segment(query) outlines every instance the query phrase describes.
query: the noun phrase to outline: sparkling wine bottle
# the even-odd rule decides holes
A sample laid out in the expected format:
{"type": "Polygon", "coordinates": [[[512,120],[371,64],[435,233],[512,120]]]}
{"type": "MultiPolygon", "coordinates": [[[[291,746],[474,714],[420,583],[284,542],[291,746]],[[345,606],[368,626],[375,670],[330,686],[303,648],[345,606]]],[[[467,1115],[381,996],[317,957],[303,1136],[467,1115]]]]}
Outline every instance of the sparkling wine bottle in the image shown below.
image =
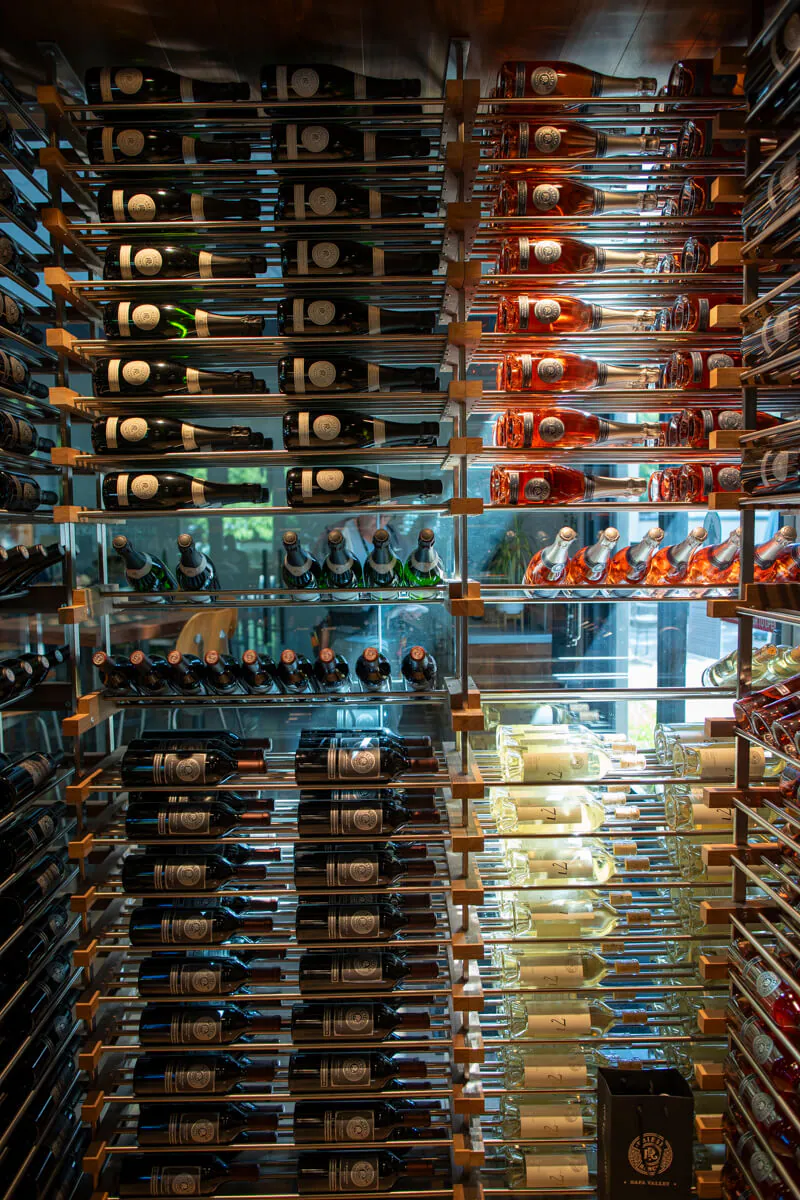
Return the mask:
{"type": "Polygon", "coordinates": [[[347,334],[428,334],[434,332],[437,324],[437,314],[425,310],[407,311],[388,310],[347,298],[332,297],[310,297],[279,301],[277,308],[278,331],[281,335],[295,337],[306,335],[317,337],[321,335],[341,336],[347,334]]]}
{"type": "Polygon", "coordinates": [[[315,64],[311,66],[264,66],[261,72],[261,92],[263,99],[271,102],[304,99],[327,100],[405,98],[419,97],[421,93],[421,80],[408,78],[387,79],[359,74],[337,66],[315,64]]]}
{"type": "MultiPolygon", "coordinates": [[[[252,372],[225,372],[196,369],[176,361],[148,361],[132,358],[113,358],[100,361],[94,366],[92,374],[94,394],[98,396],[115,395],[229,394],[263,392],[265,388],[264,381],[256,379],[252,372]]],[[[214,431],[176,422],[181,433],[180,448],[195,449],[199,444],[213,445],[215,435],[221,434],[221,448],[229,448],[231,435],[226,431],[214,431]],[[195,427],[199,431],[196,439],[192,433],[195,427]]],[[[148,429],[152,426],[151,438],[157,439],[159,430],[170,426],[158,425],[158,418],[146,421],[138,418],[137,430],[144,423],[145,429],[141,436],[146,438],[148,429]]],[[[252,447],[252,438],[261,436],[249,432],[247,446],[252,447]]],[[[136,443],[135,429],[134,436],[128,436],[128,441],[136,443]]]]}
{"type": "Polygon", "coordinates": [[[641,582],[646,578],[651,560],[659,548],[664,537],[664,530],[658,527],[652,527],[638,543],[619,550],[614,554],[609,564],[605,582],[609,585],[626,586],[641,582]]]}
{"type": "Polygon", "coordinates": [[[101,221],[146,223],[153,221],[190,221],[197,222],[227,220],[244,220],[257,221],[260,216],[260,204],[257,198],[243,198],[236,200],[222,200],[195,190],[189,191],[166,187],[159,187],[150,182],[128,188],[111,185],[102,187],[97,194],[98,209],[101,221]]]}
{"type": "Polygon", "coordinates": [[[739,491],[741,487],[741,475],[740,468],[732,464],[693,464],[686,464],[681,468],[678,483],[678,499],[684,503],[693,503],[707,499],[712,492],[739,491]]]}
{"type": "Polygon", "coordinates": [[[102,488],[104,507],[109,510],[176,510],[185,507],[203,507],[238,503],[265,504],[269,498],[268,489],[257,484],[234,484],[216,483],[176,472],[153,473],[109,473],[104,478],[102,488]]]}
{"type": "Polygon", "coordinates": [[[146,242],[111,244],[107,250],[104,261],[103,276],[104,280],[127,280],[207,278],[251,278],[267,272],[266,258],[258,256],[225,256],[181,244],[173,245],[152,245],[146,242]]]}
{"type": "MultiPolygon", "coordinates": [[[[283,442],[286,449],[310,448],[321,449],[346,449],[379,446],[420,446],[435,445],[439,435],[439,425],[435,421],[412,424],[380,420],[350,410],[338,410],[333,413],[302,411],[285,413],[283,420],[283,442]]],[[[308,373],[310,366],[305,368],[308,373]]]]}
{"type": "Polygon", "coordinates": [[[229,142],[218,139],[202,139],[193,135],[173,133],[160,128],[134,127],[115,125],[89,130],[86,135],[87,150],[90,162],[98,164],[127,164],[131,163],[154,164],[180,163],[193,164],[220,161],[240,162],[249,160],[251,156],[250,144],[246,142],[229,142]]]}
{"type": "Polygon", "coordinates": [[[274,162],[316,161],[353,161],[374,162],[378,160],[409,159],[426,158],[430,153],[431,144],[428,138],[404,133],[386,133],[339,124],[303,123],[273,123],[270,135],[271,157],[274,162]]]}
{"type": "Polygon", "coordinates": [[[791,578],[795,575],[792,551],[797,534],[795,527],[787,525],[778,529],[775,535],[766,542],[755,547],[754,581],[763,583],[785,578],[791,578]]]}
{"type": "Polygon", "coordinates": [[[53,491],[41,489],[37,481],[29,476],[0,470],[0,510],[26,513],[35,511],[42,505],[55,506],[58,502],[58,495],[53,491]]]}
{"type": "Polygon", "coordinates": [[[656,309],[617,309],[585,302],[575,297],[561,296],[541,296],[521,294],[513,297],[501,297],[498,306],[495,330],[499,333],[569,333],[608,328],[624,330],[648,330],[653,328],[658,315],[656,309]]]}
{"type": "Polygon", "coordinates": [[[498,390],[535,392],[592,390],[599,387],[644,389],[658,382],[658,369],[646,366],[626,367],[610,365],[567,353],[540,355],[524,353],[512,353],[505,355],[498,367],[497,378],[498,390]]]}
{"type": "Polygon", "coordinates": [[[201,592],[216,591],[220,589],[220,585],[213,562],[198,549],[191,534],[183,533],[178,536],[177,541],[179,556],[175,574],[179,589],[187,591],[201,592]]]}
{"type": "Polygon", "coordinates": [[[669,319],[666,327],[677,332],[707,332],[710,328],[710,314],[715,307],[726,305],[741,306],[741,297],[733,294],[722,293],[703,296],[684,294],[677,297],[668,313],[669,319]]]}
{"type": "Polygon", "coordinates": [[[657,271],[660,257],[656,252],[627,250],[597,246],[571,238],[531,238],[527,234],[505,239],[501,246],[498,267],[499,274],[588,274],[606,271],[657,271]]]}
{"type": "Polygon", "coordinates": [[[281,569],[282,586],[296,594],[295,599],[307,601],[319,601],[319,580],[322,570],[320,564],[310,553],[305,551],[300,544],[299,535],[293,531],[286,531],[283,536],[283,546],[284,552],[281,569]]]}
{"type": "Polygon", "coordinates": [[[90,105],[157,103],[180,101],[186,103],[246,100],[250,95],[249,84],[242,82],[213,82],[193,79],[162,68],[125,66],[90,68],[84,73],[87,98],[90,105]]]}
{"type": "Polygon", "coordinates": [[[135,592],[166,592],[175,590],[178,586],[176,579],[165,565],[158,559],[146,553],[137,551],[125,535],[120,534],[113,538],[112,547],[125,564],[125,578],[135,592]]]}
{"type": "MultiPolygon", "coordinates": [[[[389,531],[384,528],[378,528],[373,537],[373,546],[364,564],[363,574],[365,587],[384,588],[398,588],[402,586],[404,577],[402,562],[391,548],[389,531]]],[[[378,663],[378,658],[368,660],[372,663],[378,663]]]]}
{"type": "Polygon", "coordinates": [[[736,527],[723,544],[701,547],[692,557],[686,577],[686,582],[707,585],[715,584],[732,586],[739,582],[740,529],[736,527]]]}
{"type": "Polygon", "coordinates": [[[96,454],[129,455],[207,449],[233,450],[265,448],[263,436],[244,426],[222,427],[199,426],[165,417],[128,417],[101,418],[92,423],[92,444],[96,454]]]}
{"type": "MultiPolygon", "coordinates": [[[[274,216],[279,220],[313,220],[317,218],[368,218],[372,220],[395,217],[420,217],[438,214],[439,202],[435,195],[419,195],[384,192],[371,188],[360,187],[346,180],[329,178],[306,180],[279,185],[274,216]]],[[[365,131],[361,148],[365,160],[375,144],[367,141],[369,135],[365,131]]],[[[297,146],[296,158],[306,157],[311,153],[305,145],[297,146]]],[[[383,153],[385,146],[379,142],[375,148],[378,157],[397,157],[395,153],[387,155],[383,153]]],[[[402,139],[407,145],[410,140],[418,147],[428,139],[406,138],[402,139]]],[[[322,157],[334,157],[328,142],[322,152],[322,157]]],[[[318,134],[306,136],[313,142],[323,140],[318,134]]],[[[329,133],[329,128],[305,126],[301,129],[322,129],[329,133]]],[[[392,143],[397,147],[401,139],[392,138],[392,143]]],[[[356,308],[367,308],[356,301],[356,308]]],[[[429,145],[424,154],[429,154],[429,145]]]]}
{"type": "Polygon", "coordinates": [[[710,374],[712,370],[734,367],[741,364],[741,355],[737,352],[732,354],[715,351],[686,351],[681,350],[673,352],[664,367],[663,380],[663,387],[685,390],[709,389],[710,385],[710,374]]]}
{"type": "Polygon", "coordinates": [[[263,333],[264,319],[261,315],[241,316],[210,313],[203,309],[177,305],[121,301],[105,305],[103,312],[104,331],[107,338],[148,340],[223,337],[246,337],[259,336],[263,333]]]}
{"type": "Polygon", "coordinates": [[[604,75],[570,62],[558,60],[532,61],[505,61],[500,68],[497,83],[498,95],[511,98],[536,97],[598,97],[602,96],[655,95],[657,84],[655,79],[647,77],[621,77],[604,75]]]}
{"type": "MultiPolygon", "coordinates": [[[[584,159],[626,156],[659,155],[661,139],[657,136],[607,134],[590,126],[571,121],[556,122],[542,118],[542,122],[512,121],[503,126],[500,137],[500,158],[533,160],[553,156],[558,158],[571,157],[584,159]]],[[[641,211],[636,208],[630,209],[631,200],[635,193],[628,193],[628,207],[619,206],[622,211],[641,211]]],[[[527,215],[523,212],[516,215],[527,215]]]]}
{"type": "Polygon", "coordinates": [[[34,426],[24,418],[5,411],[0,410],[0,448],[11,453],[27,456],[32,455],[37,452],[48,454],[55,444],[51,439],[40,437],[34,426]]]}
{"type": "Polygon", "coordinates": [[[438,964],[433,960],[406,958],[385,948],[347,951],[312,951],[301,954],[298,971],[300,992],[311,993],[349,991],[361,993],[365,990],[393,991],[406,983],[417,983],[436,980],[439,976],[438,964]]]}
{"type": "Polygon", "coordinates": [[[573,468],[556,465],[514,468],[493,467],[490,479],[491,504],[522,506],[545,504],[575,504],[598,499],[621,500],[641,496],[647,485],[642,478],[606,477],[586,474],[573,468]]]}
{"type": "Polygon", "coordinates": [[[433,529],[425,528],[419,531],[417,547],[409,556],[403,568],[405,582],[409,589],[409,598],[415,600],[424,600],[427,594],[425,589],[438,586],[444,581],[445,573],[444,566],[435,548],[435,535],[433,529]]]}
{"type": "Polygon", "coordinates": [[[292,468],[286,474],[286,492],[288,505],[295,508],[307,508],[349,506],[406,497],[422,498],[440,496],[443,491],[442,481],[432,479],[410,480],[377,475],[357,467],[310,469],[292,468]]]}
{"type": "MultiPolygon", "coordinates": [[[[322,564],[319,580],[320,590],[337,589],[349,589],[330,592],[335,599],[349,600],[356,598],[349,593],[363,588],[363,575],[361,563],[348,551],[342,531],[334,528],[328,535],[328,549],[322,564]]],[[[313,674],[318,678],[316,669],[313,674]]]]}
{"type": "Polygon", "coordinates": [[[349,240],[303,240],[282,242],[281,251],[282,276],[287,277],[313,275],[380,276],[431,276],[439,269],[440,259],[438,252],[385,249],[380,247],[349,240]]]}
{"type": "Polygon", "coordinates": [[[685,582],[692,557],[706,539],[707,533],[704,527],[697,525],[681,543],[660,548],[650,561],[645,582],[648,587],[657,586],[661,587],[685,582]]]}
{"type": "MultiPolygon", "coordinates": [[[[273,918],[261,911],[236,912],[222,905],[208,906],[200,908],[182,908],[177,901],[169,906],[152,908],[148,906],[132,909],[128,926],[131,944],[135,946],[185,946],[189,948],[224,944],[234,937],[244,936],[258,940],[260,936],[272,932],[273,918]]],[[[174,960],[158,958],[163,968],[170,969],[174,960]]]]}
{"type": "Polygon", "coordinates": [[[269,655],[261,654],[252,648],[243,652],[239,672],[239,676],[246,690],[253,694],[273,694],[281,691],[277,678],[275,664],[269,655]]]}
{"type": "Polygon", "coordinates": [[[569,551],[577,535],[576,531],[568,527],[562,527],[551,544],[534,554],[527,567],[522,582],[526,585],[536,585],[549,588],[566,581],[569,551]]]}
{"type": "MultiPolygon", "coordinates": [[[[435,367],[404,368],[384,366],[351,357],[337,356],[324,359],[310,359],[286,356],[278,361],[278,389],[284,394],[296,395],[316,392],[415,391],[438,392],[440,386],[435,367]]],[[[331,414],[319,414],[321,435],[315,430],[315,440],[325,441],[324,430],[336,427],[332,423],[339,419],[331,414]]],[[[365,428],[369,429],[369,422],[356,418],[363,438],[365,428]]],[[[375,427],[385,423],[372,421],[372,436],[381,432],[375,427]]],[[[298,427],[298,445],[302,444],[298,427]]]]}
{"type": "Polygon", "coordinates": [[[610,559],[616,552],[619,539],[619,531],[612,527],[608,527],[600,533],[597,542],[588,547],[583,547],[568,561],[566,581],[571,586],[584,586],[590,583],[603,583],[608,573],[610,559]]]}
{"type": "Polygon", "coordinates": [[[543,407],[532,411],[510,411],[499,418],[495,428],[495,444],[511,449],[526,448],[545,448],[566,445],[632,444],[639,445],[658,440],[658,425],[645,423],[637,424],[628,422],[608,420],[580,410],[551,407],[543,407]]]}

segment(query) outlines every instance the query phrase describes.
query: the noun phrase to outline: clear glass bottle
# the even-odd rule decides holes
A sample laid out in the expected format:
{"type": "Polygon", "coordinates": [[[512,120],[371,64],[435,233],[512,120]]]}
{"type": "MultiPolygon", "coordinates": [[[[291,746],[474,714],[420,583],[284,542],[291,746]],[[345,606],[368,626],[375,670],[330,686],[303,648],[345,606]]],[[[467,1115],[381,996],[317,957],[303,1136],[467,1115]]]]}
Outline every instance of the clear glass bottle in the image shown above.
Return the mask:
{"type": "Polygon", "coordinates": [[[605,750],[600,747],[569,743],[561,747],[545,747],[526,750],[508,749],[506,771],[507,781],[512,782],[544,784],[574,781],[583,782],[603,778],[611,772],[640,769],[645,766],[645,757],[635,754],[623,754],[616,763],[605,750]]]}
{"type": "MultiPolygon", "coordinates": [[[[568,890],[541,891],[521,889],[500,894],[499,907],[501,918],[513,934],[539,939],[556,939],[567,941],[588,937],[597,938],[611,935],[618,926],[631,923],[631,911],[624,913],[603,899],[600,894],[589,890],[576,895],[568,890]]],[[[553,952],[543,944],[542,953],[553,952]]],[[[622,893],[626,901],[629,894],[622,893]]]]}
{"type": "Polygon", "coordinates": [[[593,883],[606,883],[620,873],[616,855],[624,856],[623,870],[638,874],[647,873],[650,860],[637,854],[636,843],[614,843],[614,853],[609,853],[600,842],[578,838],[552,840],[544,839],[513,841],[507,845],[505,855],[511,881],[522,886],[534,887],[541,884],[559,883],[571,880],[593,883]]]}
{"type": "MultiPolygon", "coordinates": [[[[734,742],[720,740],[692,745],[677,741],[673,748],[673,764],[676,774],[682,777],[696,777],[703,781],[734,782],[735,772],[736,746],[734,742]]],[[[767,756],[761,747],[752,746],[750,750],[750,779],[755,780],[770,777],[781,773],[783,762],[773,755],[767,756]]]]}
{"type": "Polygon", "coordinates": [[[592,833],[601,828],[610,820],[634,824],[641,812],[636,806],[626,804],[627,792],[594,793],[588,788],[576,786],[546,788],[527,788],[516,793],[515,789],[490,788],[489,793],[491,811],[500,832],[527,835],[543,833],[562,834],[592,833]]]}

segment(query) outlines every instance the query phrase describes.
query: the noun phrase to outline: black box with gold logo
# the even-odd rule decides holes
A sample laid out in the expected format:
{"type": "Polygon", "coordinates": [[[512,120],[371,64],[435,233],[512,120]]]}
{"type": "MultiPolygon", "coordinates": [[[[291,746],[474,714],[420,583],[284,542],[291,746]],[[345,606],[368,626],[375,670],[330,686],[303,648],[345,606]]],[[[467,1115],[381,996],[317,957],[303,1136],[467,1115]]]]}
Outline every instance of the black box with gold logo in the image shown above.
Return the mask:
{"type": "Polygon", "coordinates": [[[650,1200],[659,1194],[674,1200],[688,1200],[692,1192],[693,1176],[692,1163],[694,1108],[692,1092],[684,1077],[675,1069],[629,1070],[602,1068],[598,1070],[598,1200],[650,1200]]]}

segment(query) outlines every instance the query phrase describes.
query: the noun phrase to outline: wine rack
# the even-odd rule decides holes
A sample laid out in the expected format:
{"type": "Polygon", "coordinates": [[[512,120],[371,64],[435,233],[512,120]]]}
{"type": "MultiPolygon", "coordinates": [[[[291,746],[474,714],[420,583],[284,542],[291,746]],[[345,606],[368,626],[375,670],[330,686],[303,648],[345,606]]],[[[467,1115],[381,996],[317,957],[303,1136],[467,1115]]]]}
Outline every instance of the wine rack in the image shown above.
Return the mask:
{"type": "Polygon", "coordinates": [[[82,1186],[82,1133],[79,1111],[84,1092],[78,1063],[79,1025],[72,1010],[80,975],[71,956],[81,934],[81,919],[70,910],[70,895],[78,873],[66,850],[75,825],[62,800],[75,771],[61,741],[60,720],[75,704],[71,668],[57,614],[68,596],[73,564],[67,539],[53,525],[53,509],[69,486],[49,438],[63,439],[59,413],[47,403],[48,389],[61,369],[56,355],[45,346],[45,327],[59,318],[40,276],[51,251],[48,238],[38,218],[38,207],[48,200],[47,181],[35,165],[35,155],[48,138],[29,104],[4,77],[0,84],[0,118],[9,132],[0,145],[3,200],[0,206],[4,247],[0,276],[0,406],[4,439],[0,454],[2,544],[4,548],[0,602],[4,677],[0,716],[0,837],[3,847],[0,892],[1,994],[3,1126],[0,1136],[0,1192],[5,1200],[26,1195],[75,1197],[82,1186]]]}

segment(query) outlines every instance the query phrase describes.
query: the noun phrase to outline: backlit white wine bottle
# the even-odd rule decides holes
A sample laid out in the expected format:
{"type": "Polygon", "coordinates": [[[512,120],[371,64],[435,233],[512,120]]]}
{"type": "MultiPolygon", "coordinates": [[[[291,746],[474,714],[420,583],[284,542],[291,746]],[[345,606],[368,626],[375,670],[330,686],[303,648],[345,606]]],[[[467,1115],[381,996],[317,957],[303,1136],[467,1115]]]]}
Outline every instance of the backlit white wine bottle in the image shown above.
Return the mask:
{"type": "Polygon", "coordinates": [[[532,953],[523,948],[514,950],[498,949],[493,957],[504,984],[518,986],[528,989],[564,990],[568,991],[594,987],[608,977],[628,977],[638,975],[641,969],[639,960],[631,958],[618,958],[610,961],[599,954],[569,947],[563,953],[532,953]]]}
{"type": "Polygon", "coordinates": [[[506,755],[505,772],[507,779],[513,782],[536,783],[583,781],[601,779],[614,771],[629,771],[645,767],[645,757],[635,754],[624,754],[616,761],[601,747],[567,743],[560,747],[547,747],[524,750],[509,748],[506,755]]]}
{"type": "Polygon", "coordinates": [[[649,870],[649,859],[637,854],[637,844],[629,842],[614,843],[614,849],[621,859],[620,863],[596,841],[579,839],[522,840],[510,844],[505,854],[511,882],[533,886],[537,884],[573,880],[604,884],[618,875],[620,866],[627,872],[641,874],[649,870]]]}
{"type": "Polygon", "coordinates": [[[510,1096],[502,1096],[500,1103],[500,1110],[496,1120],[484,1118],[481,1124],[483,1130],[491,1129],[493,1137],[510,1140],[539,1141],[543,1142],[596,1137],[596,1105],[590,1100],[564,1100],[559,1103],[537,1102],[533,1099],[522,1101],[510,1096]]]}
{"type": "MultiPolygon", "coordinates": [[[[637,923],[645,924],[650,918],[650,911],[642,909],[629,910],[624,913],[604,900],[599,893],[591,891],[581,892],[579,896],[568,890],[541,891],[521,889],[512,892],[502,893],[499,905],[500,917],[511,932],[538,939],[556,939],[567,941],[589,937],[598,938],[610,935],[620,925],[637,923]]],[[[630,893],[622,893],[626,900],[630,897],[630,893]]]]}
{"type": "Polygon", "coordinates": [[[506,997],[504,1005],[509,1031],[515,1037],[570,1039],[591,1036],[602,1036],[621,1026],[647,1026],[653,1021],[654,1011],[613,1008],[603,1001],[536,1001],[525,1000],[519,997],[506,997]]]}
{"type": "Polygon", "coordinates": [[[631,1047],[627,1045],[612,1048],[588,1045],[578,1053],[568,1046],[548,1048],[540,1053],[540,1048],[502,1047],[499,1053],[502,1082],[509,1088],[539,1091],[549,1094],[555,1091],[573,1091],[594,1085],[597,1067],[640,1069],[644,1067],[674,1066],[687,1077],[691,1077],[694,1067],[691,1058],[680,1045],[668,1043],[657,1047],[631,1047]]]}
{"type": "Polygon", "coordinates": [[[532,834],[544,833],[561,834],[592,833],[610,822],[634,823],[640,815],[639,807],[627,804],[627,793],[617,791],[596,794],[586,787],[576,786],[515,789],[491,788],[489,792],[491,810],[499,831],[507,833],[532,834]]]}

